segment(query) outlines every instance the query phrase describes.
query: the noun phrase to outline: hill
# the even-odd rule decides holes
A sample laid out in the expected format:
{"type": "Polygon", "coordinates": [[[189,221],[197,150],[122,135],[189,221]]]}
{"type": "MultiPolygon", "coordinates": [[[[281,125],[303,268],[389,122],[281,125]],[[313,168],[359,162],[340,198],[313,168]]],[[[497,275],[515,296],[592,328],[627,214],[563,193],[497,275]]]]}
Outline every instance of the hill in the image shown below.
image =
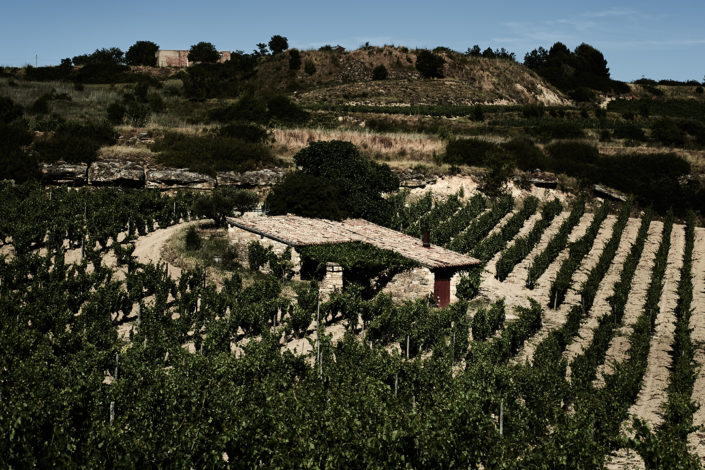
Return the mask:
{"type": "Polygon", "coordinates": [[[415,66],[419,50],[392,46],[370,47],[345,52],[342,48],[325,48],[300,52],[301,68],[291,71],[289,64],[290,52],[273,56],[259,65],[255,80],[262,87],[295,92],[301,103],[396,105],[421,104],[465,105],[478,103],[491,104],[515,104],[542,103],[546,105],[565,105],[570,103],[563,94],[526,67],[511,60],[473,57],[443,48],[433,51],[445,60],[443,71],[444,79],[424,79],[415,66]],[[373,69],[383,65],[388,72],[387,80],[373,80],[373,69]]]}

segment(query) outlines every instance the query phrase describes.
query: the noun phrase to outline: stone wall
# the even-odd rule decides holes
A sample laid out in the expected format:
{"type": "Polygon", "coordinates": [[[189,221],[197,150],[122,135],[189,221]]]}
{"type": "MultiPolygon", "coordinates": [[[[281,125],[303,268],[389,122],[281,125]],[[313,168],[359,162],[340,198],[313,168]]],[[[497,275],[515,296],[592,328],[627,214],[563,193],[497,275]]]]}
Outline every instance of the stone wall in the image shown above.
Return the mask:
{"type": "Polygon", "coordinates": [[[401,302],[426,297],[433,293],[434,285],[434,275],[429,268],[419,267],[396,275],[381,291],[383,293],[391,294],[393,299],[401,302]]]}
{"type": "Polygon", "coordinates": [[[321,302],[325,302],[329,299],[331,294],[335,291],[343,291],[343,280],[344,272],[343,267],[336,263],[328,262],[326,266],[326,276],[319,285],[319,289],[321,302]]]}

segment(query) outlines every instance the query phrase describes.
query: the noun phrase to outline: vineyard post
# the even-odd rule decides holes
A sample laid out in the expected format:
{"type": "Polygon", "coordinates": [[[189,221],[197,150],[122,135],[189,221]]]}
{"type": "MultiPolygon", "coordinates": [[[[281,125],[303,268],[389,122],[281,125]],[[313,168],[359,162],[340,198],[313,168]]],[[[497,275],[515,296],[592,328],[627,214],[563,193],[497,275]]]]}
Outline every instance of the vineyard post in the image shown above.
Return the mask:
{"type": "Polygon", "coordinates": [[[407,334],[406,343],[406,358],[409,359],[409,352],[410,336],[411,335],[407,334]]]}
{"type": "Polygon", "coordinates": [[[503,398],[500,403],[500,407],[499,424],[499,432],[502,437],[503,434],[503,414],[504,416],[503,398]]]}
{"type": "Polygon", "coordinates": [[[321,352],[320,350],[321,342],[320,336],[321,334],[320,309],[320,296],[317,300],[317,330],[318,328],[317,335],[317,361],[319,365],[319,378],[323,377],[322,376],[321,352]]]}
{"type": "Polygon", "coordinates": [[[112,401],[110,403],[110,422],[111,424],[114,420],[115,408],[115,403],[116,402],[112,401]]]}
{"type": "Polygon", "coordinates": [[[394,393],[395,398],[397,397],[398,387],[398,372],[399,371],[395,372],[394,393]]]}

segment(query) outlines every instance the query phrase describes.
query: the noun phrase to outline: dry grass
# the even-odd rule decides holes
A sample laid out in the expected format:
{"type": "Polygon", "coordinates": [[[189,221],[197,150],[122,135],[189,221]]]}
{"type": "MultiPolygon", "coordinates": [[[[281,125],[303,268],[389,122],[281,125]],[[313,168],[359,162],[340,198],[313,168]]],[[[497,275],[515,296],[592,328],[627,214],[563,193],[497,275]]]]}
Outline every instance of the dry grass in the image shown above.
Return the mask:
{"type": "Polygon", "coordinates": [[[403,161],[412,162],[416,165],[420,162],[432,163],[434,154],[443,153],[446,142],[435,136],[420,134],[377,133],[367,131],[340,130],[301,128],[291,128],[289,129],[273,129],[273,135],[279,147],[279,151],[284,157],[292,155],[312,142],[337,140],[348,141],[355,145],[364,153],[381,160],[398,162],[403,161]]]}
{"type": "Polygon", "coordinates": [[[124,161],[147,162],[151,161],[154,154],[150,150],[143,147],[119,145],[103,147],[99,150],[99,158],[105,160],[119,160],[124,161]]]}

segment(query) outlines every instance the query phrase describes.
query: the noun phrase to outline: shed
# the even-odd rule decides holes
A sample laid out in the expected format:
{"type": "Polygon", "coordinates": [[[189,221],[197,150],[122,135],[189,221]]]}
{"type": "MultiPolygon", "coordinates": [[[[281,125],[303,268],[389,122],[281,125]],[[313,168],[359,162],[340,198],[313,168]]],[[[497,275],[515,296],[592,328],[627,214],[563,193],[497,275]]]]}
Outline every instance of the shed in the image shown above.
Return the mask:
{"type": "Polygon", "coordinates": [[[417,262],[433,274],[433,294],[439,306],[445,306],[451,302],[451,278],[458,272],[480,264],[480,260],[428,243],[424,243],[419,239],[362,219],[348,219],[340,222],[323,219],[308,218],[293,215],[227,218],[227,222],[231,226],[293,248],[316,245],[361,242],[370,244],[379,248],[392,251],[417,262]]]}

